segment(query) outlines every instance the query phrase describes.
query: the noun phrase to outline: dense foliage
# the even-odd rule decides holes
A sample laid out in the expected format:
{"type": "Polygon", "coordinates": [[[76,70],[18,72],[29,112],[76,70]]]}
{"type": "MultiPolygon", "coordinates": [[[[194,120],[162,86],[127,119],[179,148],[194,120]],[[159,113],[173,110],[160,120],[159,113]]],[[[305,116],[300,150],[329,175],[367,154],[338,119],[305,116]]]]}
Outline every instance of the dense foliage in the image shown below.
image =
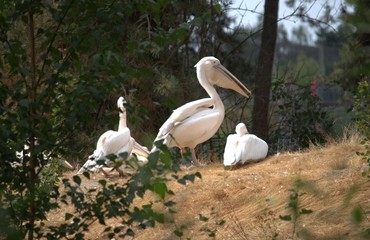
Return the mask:
{"type": "MultiPolygon", "coordinates": [[[[107,126],[113,128],[113,120],[102,121],[103,115],[109,117],[109,102],[118,96],[133,92],[142,94],[141,81],[155,78],[159,70],[154,63],[160,62],[158,55],[177,47],[179,43],[184,41],[186,33],[192,24],[180,26],[175,20],[171,26],[162,24],[172,22],[163,20],[159,14],[168,8],[180,11],[177,2],[121,1],[71,1],[58,2],[44,1],[2,1],[0,21],[1,25],[0,40],[1,95],[0,158],[0,168],[1,234],[11,238],[45,236],[47,231],[42,226],[47,213],[53,209],[61,207],[56,200],[61,198],[65,202],[71,202],[90,208],[82,193],[78,192],[79,178],[75,176],[73,184],[63,181],[68,193],[67,196],[59,196],[56,166],[60,157],[85,157],[89,150],[86,146],[93,146],[93,140],[88,140],[91,135],[95,138],[101,127],[101,122],[108,122],[107,126]],[[23,152],[23,158],[18,158],[16,152],[23,152]]],[[[148,189],[158,193],[163,197],[167,191],[164,178],[158,173],[149,174],[158,164],[158,155],[148,167],[146,178],[133,177],[126,189],[131,193],[122,196],[127,207],[134,195],[141,195],[148,189]],[[150,181],[139,189],[137,181],[150,181]]],[[[86,229],[85,220],[113,216],[104,214],[107,210],[97,203],[90,203],[95,212],[82,215],[80,224],[72,229],[56,228],[48,234],[49,239],[66,234],[75,234],[81,238],[81,228],[86,229]]],[[[209,20],[197,18],[210,13],[206,11],[194,16],[192,12],[187,16],[200,24],[209,20]]],[[[117,186],[104,185],[107,189],[107,197],[123,190],[117,186]]],[[[162,164],[161,171],[175,171],[167,164],[162,164]]],[[[143,102],[153,93],[148,91],[140,98],[143,102]]],[[[148,214],[144,216],[137,215],[141,222],[152,217],[148,214]]],[[[137,114],[136,121],[142,120],[146,113],[137,114]]],[[[147,82],[145,86],[150,87],[153,82],[147,82]]],[[[142,111],[142,107],[138,106],[138,112],[142,111]]]]}
{"type": "Polygon", "coordinates": [[[369,17],[370,9],[370,3],[365,0],[356,1],[348,0],[347,2],[352,9],[344,11],[342,15],[343,28],[347,29],[347,40],[341,51],[342,56],[334,75],[337,82],[340,85],[345,89],[355,94],[357,91],[358,84],[363,81],[369,81],[370,71],[369,67],[370,62],[370,58],[368,53],[370,45],[370,33],[369,29],[370,21],[369,17]]]}
{"type": "Polygon", "coordinates": [[[363,81],[365,82],[360,82],[358,88],[358,92],[355,98],[354,106],[356,114],[356,125],[360,130],[362,134],[363,138],[361,143],[364,145],[365,151],[357,153],[361,156],[363,161],[367,163],[368,166],[367,171],[364,171],[364,175],[370,176],[370,86],[369,82],[363,81]]]}
{"type": "Polygon", "coordinates": [[[272,115],[270,133],[272,141],[271,148],[280,151],[294,151],[309,147],[310,144],[321,144],[325,142],[325,138],[329,135],[333,122],[326,112],[320,99],[308,86],[302,86],[282,80],[277,80],[273,82],[272,110],[274,114],[272,115]]]}

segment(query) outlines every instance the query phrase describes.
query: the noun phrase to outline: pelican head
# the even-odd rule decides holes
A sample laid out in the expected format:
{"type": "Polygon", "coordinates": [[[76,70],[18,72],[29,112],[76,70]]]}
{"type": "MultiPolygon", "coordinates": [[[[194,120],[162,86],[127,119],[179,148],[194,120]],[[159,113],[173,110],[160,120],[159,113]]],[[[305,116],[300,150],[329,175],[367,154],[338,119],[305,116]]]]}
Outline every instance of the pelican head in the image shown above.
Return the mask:
{"type": "Polygon", "coordinates": [[[121,96],[117,101],[117,106],[121,113],[124,113],[126,110],[124,106],[124,104],[125,104],[127,103],[125,99],[121,96]]]}
{"type": "Polygon", "coordinates": [[[239,123],[236,127],[235,132],[236,130],[236,133],[240,136],[242,136],[249,133],[248,132],[246,125],[243,123],[239,123]]]}
{"type": "Polygon", "coordinates": [[[205,72],[208,80],[212,85],[216,85],[223,88],[231,89],[246,97],[252,93],[230,72],[222,65],[218,59],[212,56],[208,56],[201,59],[195,66],[197,68],[197,72],[205,72]]]}

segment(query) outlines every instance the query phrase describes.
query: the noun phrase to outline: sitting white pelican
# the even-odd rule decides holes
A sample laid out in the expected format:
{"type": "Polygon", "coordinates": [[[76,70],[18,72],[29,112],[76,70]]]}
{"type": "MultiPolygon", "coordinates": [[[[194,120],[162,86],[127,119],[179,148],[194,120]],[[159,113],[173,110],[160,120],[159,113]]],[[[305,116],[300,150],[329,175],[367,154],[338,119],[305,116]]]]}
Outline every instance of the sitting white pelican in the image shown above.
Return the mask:
{"type": "Polygon", "coordinates": [[[243,163],[260,160],[266,158],[268,151],[268,147],[267,143],[263,140],[252,134],[249,134],[247,129],[244,123],[239,123],[236,127],[236,134],[230,134],[227,138],[227,140],[224,152],[224,166],[232,166],[238,163],[245,164],[243,163]]]}
{"type": "MultiPolygon", "coordinates": [[[[190,102],[176,109],[169,118],[162,126],[154,142],[161,140],[169,147],[180,147],[182,154],[187,146],[190,150],[194,166],[199,166],[199,162],[196,157],[195,150],[194,150],[197,145],[206,141],[212,137],[216,133],[224,119],[224,106],[220,97],[215,90],[214,85],[224,88],[232,89],[242,95],[247,97],[250,92],[240,81],[223,66],[217,58],[211,56],[202,58],[195,66],[197,71],[197,77],[200,84],[206,91],[210,97],[190,102]]],[[[156,150],[156,147],[153,147],[152,152],[156,150]]]]}
{"type": "MultiPolygon", "coordinates": [[[[130,158],[134,148],[137,154],[140,154],[146,156],[149,154],[147,149],[146,149],[139,144],[131,137],[130,130],[127,126],[126,114],[126,110],[124,106],[125,101],[123,97],[120,97],[117,101],[117,106],[119,110],[119,122],[118,131],[110,130],[107,131],[100,136],[97,143],[96,149],[93,154],[89,156],[88,160],[86,162],[78,172],[80,174],[86,171],[94,171],[92,172],[102,171],[105,176],[110,176],[106,171],[107,169],[97,163],[98,160],[105,160],[105,165],[111,165],[113,162],[106,157],[112,154],[116,155],[118,160],[122,161],[123,160],[119,155],[123,153],[128,153],[127,157],[130,158]]],[[[119,172],[119,176],[123,176],[123,171],[119,168],[114,168],[119,172]]],[[[139,160],[143,159],[138,157],[139,160]]]]}

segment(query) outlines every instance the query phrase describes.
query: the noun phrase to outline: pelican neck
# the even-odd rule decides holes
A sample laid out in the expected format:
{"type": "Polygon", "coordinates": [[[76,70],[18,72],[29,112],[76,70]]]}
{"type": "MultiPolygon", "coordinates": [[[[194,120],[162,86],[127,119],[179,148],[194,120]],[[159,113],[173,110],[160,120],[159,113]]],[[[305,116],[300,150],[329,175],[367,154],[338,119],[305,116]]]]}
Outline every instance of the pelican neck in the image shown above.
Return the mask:
{"type": "Polygon", "coordinates": [[[218,109],[220,108],[224,110],[224,106],[222,101],[214,86],[209,81],[206,73],[205,70],[200,67],[198,68],[197,69],[197,74],[198,80],[200,84],[208,94],[214,101],[215,108],[218,109]]]}
{"type": "Polygon", "coordinates": [[[124,113],[119,113],[119,122],[118,131],[123,130],[121,129],[127,128],[126,112],[124,113]]]}

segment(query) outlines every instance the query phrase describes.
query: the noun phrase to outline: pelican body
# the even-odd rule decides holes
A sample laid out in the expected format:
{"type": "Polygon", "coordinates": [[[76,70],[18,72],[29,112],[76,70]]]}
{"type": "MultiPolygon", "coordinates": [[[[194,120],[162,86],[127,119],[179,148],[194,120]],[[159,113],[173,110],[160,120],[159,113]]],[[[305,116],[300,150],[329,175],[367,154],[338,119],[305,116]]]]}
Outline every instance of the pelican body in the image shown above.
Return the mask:
{"type": "MultiPolygon", "coordinates": [[[[231,89],[246,97],[251,93],[238,79],[223,66],[217,58],[211,56],[202,58],[195,66],[198,80],[210,97],[190,102],[174,110],[172,114],[159,130],[155,142],[161,140],[169,147],[180,147],[182,154],[187,146],[190,150],[194,166],[199,166],[199,162],[196,157],[195,151],[195,147],[199,144],[204,142],[211,138],[218,130],[224,118],[225,112],[223,103],[214,86],[231,89]]],[[[155,146],[152,151],[156,150],[155,146]]]]}
{"type": "Polygon", "coordinates": [[[236,134],[230,134],[227,139],[224,152],[224,166],[232,166],[238,164],[238,163],[243,164],[247,162],[251,162],[260,160],[266,158],[268,151],[268,147],[267,143],[263,140],[252,134],[249,134],[247,129],[244,123],[239,123],[236,127],[236,134]]]}
{"type": "MultiPolygon", "coordinates": [[[[97,142],[96,149],[93,153],[88,159],[78,172],[80,174],[86,171],[90,171],[95,172],[102,171],[105,176],[110,176],[106,171],[107,169],[102,166],[104,165],[98,164],[98,160],[103,160],[106,166],[112,165],[113,162],[107,157],[110,155],[116,155],[118,161],[123,161],[122,154],[126,153],[128,158],[132,157],[133,150],[135,150],[136,154],[140,154],[145,155],[149,154],[147,149],[146,149],[136,142],[134,138],[131,137],[130,129],[127,127],[126,110],[124,106],[126,102],[122,96],[117,101],[117,106],[119,110],[119,122],[118,131],[110,130],[103,133],[99,138],[97,142]]],[[[115,169],[118,171],[120,176],[123,176],[123,172],[121,168],[112,167],[115,169]]],[[[142,161],[145,162],[145,160],[141,160],[143,158],[137,158],[142,161]]],[[[108,169],[110,171],[113,169],[111,168],[108,169]]]]}

